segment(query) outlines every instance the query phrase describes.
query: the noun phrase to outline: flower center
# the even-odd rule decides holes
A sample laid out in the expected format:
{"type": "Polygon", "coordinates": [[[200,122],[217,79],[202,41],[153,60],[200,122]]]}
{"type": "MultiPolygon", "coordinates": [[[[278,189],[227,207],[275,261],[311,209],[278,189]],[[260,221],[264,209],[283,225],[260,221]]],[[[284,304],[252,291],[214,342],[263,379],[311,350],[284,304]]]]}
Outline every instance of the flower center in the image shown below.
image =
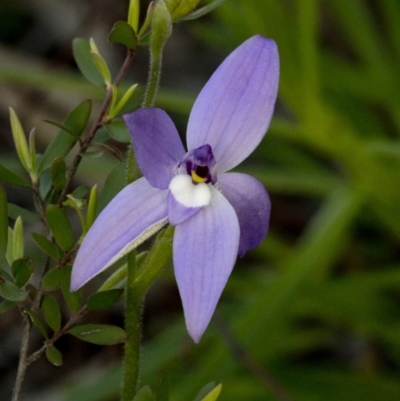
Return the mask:
{"type": "Polygon", "coordinates": [[[192,177],[192,183],[195,185],[203,183],[209,184],[210,182],[215,185],[216,181],[215,168],[216,162],[213,155],[211,146],[207,144],[192,150],[186,154],[184,159],[180,165],[184,165],[186,169],[187,174],[192,177]]]}
{"type": "Polygon", "coordinates": [[[202,183],[207,181],[207,177],[209,172],[209,170],[208,166],[199,166],[199,165],[194,168],[196,169],[191,171],[191,175],[193,183],[197,184],[198,183],[202,183]]]}

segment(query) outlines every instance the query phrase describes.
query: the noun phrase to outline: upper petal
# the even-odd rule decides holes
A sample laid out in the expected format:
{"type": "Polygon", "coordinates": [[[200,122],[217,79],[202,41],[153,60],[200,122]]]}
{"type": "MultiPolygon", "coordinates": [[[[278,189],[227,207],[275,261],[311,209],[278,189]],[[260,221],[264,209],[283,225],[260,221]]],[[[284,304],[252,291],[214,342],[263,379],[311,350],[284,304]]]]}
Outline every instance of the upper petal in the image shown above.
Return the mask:
{"type": "Polygon", "coordinates": [[[151,185],[162,190],[168,188],[169,183],[174,175],[174,171],[184,154],[186,153],[181,140],[174,124],[168,115],[162,109],[144,108],[123,116],[128,129],[132,137],[136,158],[142,172],[151,185]]]}
{"type": "Polygon", "coordinates": [[[146,233],[150,235],[156,231],[158,227],[164,224],[167,218],[167,190],[158,190],[150,185],[145,178],[141,178],[123,189],[107,206],[100,214],[84,239],[77,254],[73,267],[71,279],[71,289],[76,290],[115,261],[129,251],[136,244],[135,240],[142,238],[142,234],[146,233]]]}
{"type": "Polygon", "coordinates": [[[240,234],[239,255],[242,256],[249,250],[259,245],[265,237],[268,231],[271,207],[271,204],[269,196],[263,185],[257,180],[249,175],[238,173],[226,173],[218,176],[218,185],[220,190],[234,208],[238,217],[240,226],[240,234]]]}
{"type": "Polygon", "coordinates": [[[188,150],[193,149],[205,144],[211,145],[217,164],[219,172],[224,172],[236,166],[248,156],[260,142],[265,134],[271,120],[277,95],[279,75],[279,56],[275,42],[258,35],[249,39],[230,54],[213,74],[198,96],[194,105],[189,119],[187,135],[188,150]]]}
{"type": "Polygon", "coordinates": [[[233,208],[220,192],[214,189],[211,204],[175,228],[173,247],[174,270],[183,306],[187,329],[194,341],[198,342],[210,321],[218,301],[236,260],[240,233],[238,219],[233,208]]]}

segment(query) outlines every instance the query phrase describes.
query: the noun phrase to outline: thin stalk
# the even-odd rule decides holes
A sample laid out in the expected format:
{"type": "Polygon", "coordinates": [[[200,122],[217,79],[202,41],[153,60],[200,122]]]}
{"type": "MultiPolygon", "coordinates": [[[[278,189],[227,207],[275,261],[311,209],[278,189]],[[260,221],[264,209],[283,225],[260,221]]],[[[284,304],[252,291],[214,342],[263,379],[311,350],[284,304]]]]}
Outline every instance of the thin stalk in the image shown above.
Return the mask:
{"type": "Polygon", "coordinates": [[[12,401],[19,401],[23,382],[25,377],[26,370],[28,366],[27,359],[29,344],[31,325],[30,318],[25,313],[23,317],[24,326],[22,338],[21,345],[17,375],[13,392],[12,397],[12,401]]]}
{"type": "MultiPolygon", "coordinates": [[[[24,327],[22,336],[20,353],[17,374],[12,396],[12,401],[19,401],[23,382],[25,377],[26,371],[29,365],[28,356],[29,344],[32,325],[31,321],[29,317],[26,313],[23,313],[23,321],[24,327]]],[[[32,310],[35,311],[39,306],[42,298],[43,292],[43,288],[39,288],[36,294],[32,304],[32,310]]],[[[47,271],[49,267],[50,260],[48,256],[42,272],[42,278],[47,271]]]]}
{"type": "Polygon", "coordinates": [[[125,346],[124,365],[124,369],[121,396],[121,401],[132,401],[137,391],[139,378],[140,356],[141,334],[141,320],[142,306],[144,294],[138,290],[135,284],[136,273],[137,269],[135,252],[134,251],[127,255],[128,272],[126,291],[125,329],[127,336],[125,346]]]}
{"type": "MultiPolygon", "coordinates": [[[[90,145],[93,138],[98,129],[102,126],[104,118],[111,101],[112,97],[112,89],[107,89],[106,96],[101,106],[99,113],[88,134],[84,141],[81,143],[80,150],[74,158],[68,170],[66,183],[58,199],[58,203],[60,206],[68,191],[70,185],[75,175],[79,165],[82,159],[82,154],[87,150],[90,145]]],[[[135,50],[128,49],[127,55],[123,64],[114,82],[114,86],[119,86],[123,78],[127,72],[132,61],[135,55],[135,50]]]]}

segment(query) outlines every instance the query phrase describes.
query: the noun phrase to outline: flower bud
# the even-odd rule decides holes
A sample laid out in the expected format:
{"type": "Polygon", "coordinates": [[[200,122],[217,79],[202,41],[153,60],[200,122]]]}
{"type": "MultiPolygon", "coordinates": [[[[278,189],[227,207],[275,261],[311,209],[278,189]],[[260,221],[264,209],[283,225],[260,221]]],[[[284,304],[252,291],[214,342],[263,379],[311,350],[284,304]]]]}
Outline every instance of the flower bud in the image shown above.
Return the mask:
{"type": "Polygon", "coordinates": [[[171,15],[172,19],[174,22],[184,17],[193,11],[197,6],[200,0],[166,0],[166,5],[171,15]]]}

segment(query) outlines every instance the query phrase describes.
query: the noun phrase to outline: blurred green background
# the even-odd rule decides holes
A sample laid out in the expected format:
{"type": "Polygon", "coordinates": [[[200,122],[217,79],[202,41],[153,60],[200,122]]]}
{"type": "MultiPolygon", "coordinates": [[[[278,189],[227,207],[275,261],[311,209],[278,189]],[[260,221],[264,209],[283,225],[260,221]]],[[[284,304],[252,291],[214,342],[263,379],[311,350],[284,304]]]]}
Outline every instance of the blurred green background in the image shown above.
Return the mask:
{"type": "MultiPolygon", "coordinates": [[[[212,381],[224,383],[220,401],[305,400],[394,401],[400,399],[400,6],[399,0],[228,0],[213,13],[200,20],[178,24],[167,46],[158,105],[171,113],[183,135],[190,108],[199,90],[224,57],[244,40],[258,32],[277,41],[281,60],[280,92],[274,118],[267,136],[254,154],[237,169],[255,175],[269,191],[273,203],[270,232],[262,245],[239,260],[217,309],[216,316],[199,345],[194,345],[185,331],[180,303],[171,266],[148,294],[144,312],[142,383],[155,384],[160,371],[168,371],[172,401],[192,400],[202,387],[212,381]]],[[[15,108],[27,132],[36,125],[38,146],[42,151],[57,130],[41,120],[62,120],[69,109],[88,97],[100,102],[103,93],[80,77],[73,60],[71,42],[74,37],[94,38],[114,73],[124,58],[124,48],[106,42],[114,21],[125,19],[127,1],[1,0],[0,5],[0,155],[2,163],[17,173],[20,169],[13,147],[8,118],[8,106],[15,108]]],[[[31,401],[110,401],[118,399],[122,348],[89,346],[67,336],[56,343],[65,356],[64,366],[55,369],[43,358],[29,369],[24,394],[31,401]]],[[[16,311],[0,316],[0,399],[9,399],[16,370],[21,329],[21,318],[16,311]]],[[[111,155],[97,161],[85,162],[78,177],[79,183],[101,185],[117,162],[111,155]]],[[[148,61],[146,48],[140,50],[127,81],[145,83],[148,61]]],[[[123,323],[123,304],[106,313],[88,316],[88,321],[123,323]]],[[[25,207],[32,207],[28,192],[10,188],[10,201],[25,207]]],[[[40,346],[39,336],[32,349],[40,346]]]]}

